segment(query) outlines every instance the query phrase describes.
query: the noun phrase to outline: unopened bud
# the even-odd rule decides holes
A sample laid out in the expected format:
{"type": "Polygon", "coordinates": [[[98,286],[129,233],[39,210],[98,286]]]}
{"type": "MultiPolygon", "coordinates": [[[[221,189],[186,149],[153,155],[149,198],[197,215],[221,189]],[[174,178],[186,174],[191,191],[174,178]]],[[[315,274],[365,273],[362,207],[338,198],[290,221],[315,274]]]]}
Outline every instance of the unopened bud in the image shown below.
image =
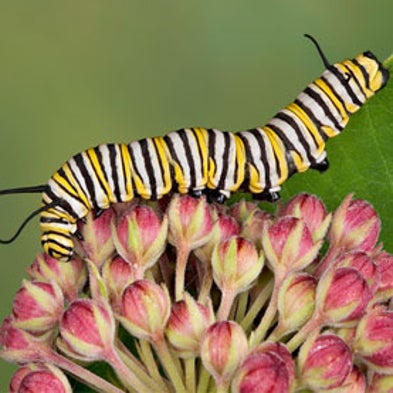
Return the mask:
{"type": "Polygon", "coordinates": [[[254,243],[259,248],[262,246],[261,241],[261,235],[265,226],[270,226],[273,221],[272,215],[267,212],[263,211],[259,209],[256,209],[250,213],[247,218],[243,221],[241,231],[241,236],[254,243]]]}
{"type": "Polygon", "coordinates": [[[249,353],[244,361],[239,368],[232,382],[232,393],[253,392],[263,393],[276,392],[289,392],[293,391],[295,379],[295,371],[293,361],[290,353],[282,343],[271,343],[267,342],[256,347],[249,353]]]}
{"type": "Polygon", "coordinates": [[[329,243],[331,248],[335,248],[344,251],[357,250],[366,252],[370,252],[375,246],[378,239],[381,224],[378,215],[372,206],[368,202],[361,200],[353,200],[350,194],[342,203],[334,213],[330,228],[328,234],[329,243]]]}
{"type": "Polygon", "coordinates": [[[323,389],[330,389],[341,385],[351,372],[352,368],[352,354],[346,343],[340,338],[332,334],[323,334],[316,337],[312,336],[304,343],[300,349],[298,357],[299,375],[302,386],[311,388],[314,391],[320,391],[323,389]]]}
{"type": "Polygon", "coordinates": [[[297,273],[285,279],[279,289],[278,300],[279,322],[278,327],[281,334],[286,334],[295,330],[304,325],[304,324],[313,314],[315,307],[315,302],[316,280],[313,276],[305,273],[297,273]]]}
{"type": "Polygon", "coordinates": [[[96,266],[100,267],[107,259],[113,255],[115,248],[112,240],[111,227],[111,221],[114,215],[114,210],[110,208],[103,210],[97,217],[94,211],[90,212],[85,218],[85,222],[80,224],[78,229],[81,235],[81,239],[75,239],[76,246],[82,256],[92,261],[96,266]]]}
{"type": "Polygon", "coordinates": [[[193,299],[190,295],[186,293],[184,299],[173,304],[171,312],[165,332],[169,341],[180,356],[186,358],[196,356],[199,354],[200,342],[206,330],[214,321],[214,314],[212,308],[203,305],[193,299]]]}
{"type": "Polygon", "coordinates": [[[354,268],[345,267],[337,268],[333,266],[322,275],[318,283],[316,295],[316,307],[322,314],[326,323],[337,326],[352,327],[363,316],[372,297],[371,292],[364,277],[354,268]]]}
{"type": "Polygon", "coordinates": [[[335,268],[344,267],[350,267],[356,269],[362,276],[366,281],[369,287],[372,294],[376,292],[378,287],[380,283],[381,277],[380,271],[376,265],[371,257],[365,253],[361,251],[354,251],[341,254],[335,259],[334,264],[335,268]]]}
{"type": "Polygon", "coordinates": [[[240,230],[239,225],[233,217],[226,215],[220,215],[214,225],[211,236],[207,243],[200,247],[194,250],[195,255],[205,263],[210,263],[210,259],[214,248],[218,243],[227,239],[231,237],[239,234],[240,230]]]}
{"type": "Polygon", "coordinates": [[[230,207],[228,211],[231,216],[235,218],[238,223],[242,225],[244,221],[248,218],[251,213],[258,209],[258,204],[254,202],[250,202],[243,199],[241,201],[234,204],[230,207]]]}
{"type": "Polygon", "coordinates": [[[60,287],[54,282],[49,282],[31,281],[23,280],[23,287],[19,289],[15,296],[13,306],[13,310],[14,324],[22,329],[37,333],[43,333],[56,327],[64,306],[64,299],[60,287]]]}
{"type": "Polygon", "coordinates": [[[280,216],[292,216],[303,220],[307,226],[311,233],[314,241],[318,241],[324,237],[326,233],[331,220],[331,214],[328,214],[325,206],[321,200],[314,195],[304,194],[298,194],[289,201],[279,212],[280,216]]]}
{"type": "Polygon", "coordinates": [[[168,225],[167,218],[161,219],[153,209],[147,206],[141,206],[137,205],[132,208],[121,216],[116,224],[114,219],[112,222],[112,228],[113,238],[117,251],[126,261],[135,266],[135,271],[138,272],[136,279],[143,279],[143,272],[155,264],[158,259],[165,249],[168,225]]]}
{"type": "Polygon", "coordinates": [[[123,290],[130,284],[135,280],[135,272],[132,267],[132,265],[127,262],[120,256],[117,256],[112,259],[106,261],[102,268],[102,278],[104,282],[108,292],[110,302],[115,311],[120,311],[120,301],[123,290]]]}
{"type": "Polygon", "coordinates": [[[108,304],[89,299],[78,299],[71,303],[63,315],[60,322],[60,332],[62,340],[58,344],[70,354],[76,357],[87,361],[100,360],[104,360],[107,354],[112,348],[115,332],[115,321],[108,304]]]}
{"type": "Polygon", "coordinates": [[[27,272],[31,278],[40,281],[48,282],[53,281],[57,283],[61,289],[66,300],[70,302],[79,296],[79,294],[86,282],[87,278],[87,272],[86,267],[82,260],[77,256],[74,256],[71,260],[66,263],[61,262],[45,253],[39,253],[36,257],[31,266],[27,270],[27,272]]]}
{"type": "Polygon", "coordinates": [[[48,393],[72,393],[73,391],[67,378],[63,372],[55,366],[48,364],[49,365],[38,367],[34,370],[31,370],[24,375],[17,384],[15,380],[11,383],[11,393],[39,393],[43,392],[48,393]]]}
{"type": "Polygon", "coordinates": [[[393,255],[386,253],[388,252],[383,252],[374,257],[374,261],[377,266],[380,273],[380,280],[375,297],[375,301],[383,302],[388,300],[393,297],[393,255]]]}
{"type": "Polygon", "coordinates": [[[362,318],[359,323],[356,330],[356,336],[353,344],[357,354],[371,369],[381,373],[393,374],[393,311],[388,311],[381,307],[377,307],[362,318]]]}
{"type": "Polygon", "coordinates": [[[138,280],[127,287],[123,293],[121,303],[121,313],[117,318],[122,324],[126,330],[136,337],[152,341],[162,337],[166,325],[170,314],[170,298],[166,287],[157,285],[153,282],[146,280],[138,280]]]}
{"type": "Polygon", "coordinates": [[[213,324],[206,331],[201,343],[201,358],[204,366],[214,378],[217,386],[224,387],[228,385],[234,372],[246,356],[248,348],[247,338],[245,333],[241,327],[236,323],[231,321],[221,321],[213,324]]]}
{"type": "Polygon", "coordinates": [[[213,277],[217,285],[221,289],[229,289],[237,293],[239,293],[247,289],[257,277],[261,271],[263,266],[264,258],[264,254],[258,254],[256,247],[251,242],[240,237],[233,237],[218,244],[213,251],[212,257],[213,277]]]}
{"type": "Polygon", "coordinates": [[[203,245],[209,240],[212,234],[213,222],[211,211],[204,197],[197,199],[187,195],[175,195],[169,206],[167,213],[169,220],[169,242],[177,247],[186,243],[189,249],[194,249],[203,245]]]}
{"type": "Polygon", "coordinates": [[[8,361],[20,364],[32,362],[44,362],[48,360],[51,349],[52,339],[52,334],[48,332],[39,336],[36,336],[15,326],[15,323],[12,316],[8,316],[3,322],[0,329],[0,344],[3,348],[0,352],[0,357],[8,361]]]}
{"type": "Polygon", "coordinates": [[[364,374],[354,365],[351,372],[340,386],[326,390],[322,390],[322,392],[337,393],[370,393],[368,385],[366,382],[366,378],[364,374]]]}
{"type": "Polygon", "coordinates": [[[389,393],[393,392],[393,375],[389,375],[376,373],[373,373],[372,376],[370,383],[368,384],[367,393],[389,393]]]}
{"type": "Polygon", "coordinates": [[[274,272],[283,276],[289,273],[303,269],[313,262],[317,255],[322,243],[321,241],[314,243],[310,231],[301,219],[286,216],[281,218],[271,226],[263,231],[262,238],[262,243],[266,256],[268,262],[274,272]]]}

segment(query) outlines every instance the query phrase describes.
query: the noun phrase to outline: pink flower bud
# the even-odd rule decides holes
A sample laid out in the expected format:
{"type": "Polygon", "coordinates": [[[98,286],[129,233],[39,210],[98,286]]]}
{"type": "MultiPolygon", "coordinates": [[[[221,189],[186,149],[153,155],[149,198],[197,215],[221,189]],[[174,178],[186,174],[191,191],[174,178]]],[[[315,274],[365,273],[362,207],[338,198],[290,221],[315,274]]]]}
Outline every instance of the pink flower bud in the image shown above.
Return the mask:
{"type": "Polygon", "coordinates": [[[356,336],[354,342],[354,348],[358,356],[372,369],[378,372],[393,374],[393,312],[385,310],[379,306],[363,317],[358,324],[356,331],[356,336]]]}
{"type": "Polygon", "coordinates": [[[280,343],[271,343],[267,342],[256,347],[252,352],[248,354],[246,358],[238,370],[232,382],[232,393],[259,393],[282,392],[289,392],[293,391],[295,373],[293,361],[291,355],[284,345],[280,343]]]}
{"type": "Polygon", "coordinates": [[[270,228],[265,228],[262,235],[262,243],[266,256],[268,262],[274,272],[284,275],[290,272],[301,270],[310,264],[316,257],[321,246],[321,241],[314,243],[310,231],[302,220],[292,217],[282,217],[274,224],[270,228]]]}
{"type": "Polygon", "coordinates": [[[367,252],[372,251],[375,246],[378,239],[381,224],[378,215],[372,206],[364,200],[353,200],[352,195],[348,195],[338,208],[334,214],[328,234],[329,243],[331,248],[341,249],[343,251],[357,250],[367,252]]]}
{"type": "Polygon", "coordinates": [[[365,375],[354,365],[351,372],[347,377],[343,383],[337,388],[330,389],[327,391],[334,393],[364,393],[368,392],[367,387],[365,375]]]}
{"type": "Polygon", "coordinates": [[[278,302],[279,320],[278,329],[281,334],[286,334],[295,330],[304,325],[305,322],[310,319],[314,311],[315,305],[316,279],[311,275],[304,273],[297,273],[290,276],[284,280],[280,287],[278,297],[278,302]]]}
{"type": "Polygon", "coordinates": [[[18,369],[14,374],[11,379],[9,385],[9,393],[17,393],[21,382],[24,377],[29,373],[32,371],[37,370],[42,368],[39,365],[32,363],[31,364],[25,365],[19,368],[18,369]]]}
{"type": "Polygon", "coordinates": [[[311,233],[314,241],[322,239],[326,233],[331,220],[331,214],[328,214],[325,206],[322,201],[313,195],[305,194],[298,194],[289,201],[279,212],[279,216],[290,216],[302,219],[307,226],[311,233]]]}
{"type": "Polygon", "coordinates": [[[40,336],[35,336],[15,326],[15,323],[11,315],[4,320],[0,330],[0,344],[3,348],[0,352],[0,357],[10,362],[19,363],[19,364],[33,362],[45,362],[49,357],[52,336],[48,333],[40,336]]]}
{"type": "Polygon", "coordinates": [[[238,223],[241,224],[248,218],[250,214],[256,210],[259,210],[258,205],[257,203],[253,202],[245,201],[243,198],[241,201],[234,204],[229,208],[228,212],[231,216],[235,218],[238,223]]]}
{"type": "Polygon", "coordinates": [[[336,268],[343,267],[351,267],[356,269],[363,277],[366,281],[369,287],[372,294],[375,293],[379,285],[381,277],[380,272],[376,265],[373,261],[372,258],[365,253],[360,251],[353,251],[346,253],[342,254],[334,261],[334,265],[336,268]]]}
{"type": "Polygon", "coordinates": [[[279,342],[265,341],[257,346],[251,353],[249,356],[258,353],[270,353],[274,355],[279,356],[283,361],[284,359],[285,366],[288,372],[289,379],[290,391],[293,391],[295,386],[296,380],[296,375],[295,366],[291,352],[288,349],[285,344],[279,342]]]}
{"type": "Polygon", "coordinates": [[[169,341],[181,357],[185,358],[197,356],[199,354],[200,342],[205,331],[214,321],[214,314],[212,308],[205,306],[200,303],[195,301],[191,296],[186,293],[184,299],[173,304],[165,333],[169,341]]]}
{"type": "Polygon", "coordinates": [[[393,375],[386,375],[377,373],[373,373],[371,380],[367,388],[367,393],[392,393],[393,391],[393,375]]]}
{"type": "Polygon", "coordinates": [[[388,300],[393,297],[393,255],[387,253],[387,252],[383,252],[374,257],[374,261],[377,266],[380,273],[380,280],[376,295],[375,296],[375,300],[381,302],[388,300]]]}
{"type": "Polygon", "coordinates": [[[16,294],[14,300],[12,313],[14,318],[14,324],[22,329],[38,333],[42,333],[52,329],[57,325],[64,306],[64,301],[62,292],[58,285],[54,282],[49,283],[37,281],[31,281],[24,280],[23,285],[16,294]]]}
{"type": "Polygon", "coordinates": [[[355,365],[351,372],[340,386],[336,387],[337,388],[323,389],[319,390],[320,392],[329,393],[367,393],[369,392],[365,376],[355,365]]]}
{"type": "Polygon", "coordinates": [[[298,364],[300,383],[302,387],[308,387],[314,391],[320,391],[323,389],[329,389],[337,387],[343,383],[350,373],[352,369],[352,354],[349,348],[345,342],[337,336],[330,334],[323,334],[316,337],[312,336],[304,343],[300,349],[298,357],[298,364]]]}
{"type": "Polygon", "coordinates": [[[46,282],[53,281],[58,284],[62,291],[66,300],[70,301],[74,300],[82,289],[86,282],[87,277],[87,273],[85,265],[81,259],[76,256],[66,263],[60,262],[45,253],[42,253],[37,255],[31,266],[26,270],[30,277],[37,280],[46,282]]]}
{"type": "Polygon", "coordinates": [[[123,293],[121,303],[121,315],[117,317],[127,331],[138,338],[154,341],[161,338],[165,327],[169,318],[171,304],[169,295],[165,286],[160,286],[148,280],[138,280],[127,287],[123,293]]]}
{"type": "Polygon", "coordinates": [[[112,259],[106,261],[102,268],[102,277],[108,292],[109,298],[112,306],[116,311],[120,311],[120,302],[122,293],[126,286],[132,283],[135,279],[135,272],[131,264],[127,263],[121,256],[117,256],[112,259]]]}
{"type": "Polygon", "coordinates": [[[356,330],[356,326],[354,327],[346,327],[334,328],[334,333],[346,342],[349,347],[352,348],[353,346],[353,342],[355,338],[356,330]]]}
{"type": "Polygon", "coordinates": [[[137,205],[120,217],[117,224],[113,220],[112,227],[113,239],[118,252],[126,261],[135,266],[137,273],[137,278],[142,279],[144,271],[154,265],[165,249],[168,225],[167,218],[161,219],[153,209],[147,206],[137,205]]]}
{"type": "Polygon", "coordinates": [[[359,319],[364,315],[368,304],[372,296],[372,294],[366,281],[360,273],[356,269],[344,267],[336,269],[334,266],[321,276],[317,286],[316,305],[317,309],[322,313],[325,323],[336,326],[353,327],[359,319]]]}
{"type": "Polygon", "coordinates": [[[111,351],[113,344],[115,332],[115,322],[111,311],[107,304],[90,299],[77,299],[71,303],[66,311],[64,312],[60,322],[60,332],[62,339],[63,348],[70,354],[86,361],[104,360],[107,353],[111,351]]]}
{"type": "Polygon", "coordinates": [[[263,266],[264,258],[263,254],[259,255],[255,246],[250,242],[240,237],[235,236],[220,243],[214,248],[211,261],[213,270],[213,277],[218,287],[222,290],[230,290],[236,293],[242,292],[248,288],[257,277],[261,271],[263,266]]]}
{"type": "Polygon", "coordinates": [[[100,212],[99,216],[95,218],[95,212],[93,211],[86,216],[84,223],[79,225],[78,229],[83,239],[81,240],[76,239],[76,246],[82,256],[92,261],[95,265],[100,267],[107,259],[113,255],[114,251],[114,245],[112,240],[111,227],[111,222],[115,213],[111,207],[100,212]]]}
{"type": "Polygon", "coordinates": [[[234,218],[228,215],[220,215],[217,220],[217,227],[219,235],[218,237],[220,242],[221,241],[222,241],[239,234],[240,229],[238,224],[234,218]]]}
{"type": "Polygon", "coordinates": [[[213,220],[211,210],[204,197],[197,199],[187,195],[175,195],[170,204],[167,213],[169,220],[169,235],[168,239],[170,243],[177,247],[186,244],[189,249],[194,249],[203,245],[209,240],[212,234],[213,224],[213,220]]]}
{"type": "Polygon", "coordinates": [[[208,328],[201,342],[201,359],[204,366],[215,380],[217,386],[224,387],[228,385],[233,374],[239,365],[244,359],[248,350],[247,336],[243,330],[237,323],[230,321],[222,321],[215,323],[208,328]]]}
{"type": "Polygon", "coordinates": [[[21,379],[17,390],[13,390],[14,392],[23,393],[39,393],[43,392],[50,393],[72,393],[73,391],[67,378],[61,370],[56,367],[51,365],[47,365],[46,367],[41,367],[35,370],[30,371],[21,379]]]}
{"type": "Polygon", "coordinates": [[[261,241],[261,235],[265,226],[270,226],[273,222],[273,217],[268,212],[262,211],[258,209],[253,210],[243,222],[242,225],[241,236],[254,243],[259,248],[262,246],[261,241]]]}
{"type": "Polygon", "coordinates": [[[202,261],[206,263],[210,262],[211,255],[216,244],[231,237],[239,234],[240,230],[239,225],[233,217],[226,215],[222,215],[218,217],[218,218],[213,227],[212,233],[210,239],[202,246],[194,250],[196,256],[202,261]]]}

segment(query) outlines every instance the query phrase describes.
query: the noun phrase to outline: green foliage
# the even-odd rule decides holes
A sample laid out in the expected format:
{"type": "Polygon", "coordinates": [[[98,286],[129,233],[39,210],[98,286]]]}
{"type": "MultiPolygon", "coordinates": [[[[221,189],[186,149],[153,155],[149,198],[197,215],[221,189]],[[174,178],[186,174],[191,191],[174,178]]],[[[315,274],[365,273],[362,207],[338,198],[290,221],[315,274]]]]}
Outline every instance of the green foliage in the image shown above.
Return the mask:
{"type": "Polygon", "coordinates": [[[283,187],[282,197],[286,200],[297,193],[303,191],[315,194],[322,198],[330,210],[335,209],[347,194],[354,193],[355,197],[367,200],[376,208],[382,219],[382,229],[381,238],[387,251],[393,252],[393,152],[391,144],[393,140],[393,55],[384,64],[390,69],[391,77],[386,87],[375,95],[362,109],[351,118],[348,125],[342,134],[327,143],[327,149],[330,166],[329,170],[323,174],[310,170],[303,174],[297,174],[287,181],[283,187]]]}

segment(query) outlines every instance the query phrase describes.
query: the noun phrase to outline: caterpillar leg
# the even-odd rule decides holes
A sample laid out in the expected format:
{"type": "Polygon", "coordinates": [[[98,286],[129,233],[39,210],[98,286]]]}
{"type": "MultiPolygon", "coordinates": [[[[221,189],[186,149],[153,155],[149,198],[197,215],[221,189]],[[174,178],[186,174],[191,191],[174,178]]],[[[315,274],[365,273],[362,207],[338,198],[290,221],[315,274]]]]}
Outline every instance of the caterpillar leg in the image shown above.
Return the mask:
{"type": "Polygon", "coordinates": [[[189,195],[195,198],[200,198],[203,194],[204,191],[200,189],[190,189],[188,192],[189,195]]]}
{"type": "Polygon", "coordinates": [[[199,198],[203,195],[206,195],[207,201],[210,203],[217,203],[221,204],[225,202],[229,197],[228,192],[222,191],[223,190],[210,189],[200,190],[190,189],[188,192],[189,195],[195,198],[199,198]]]}
{"type": "Polygon", "coordinates": [[[94,217],[95,219],[98,218],[104,213],[105,209],[96,209],[94,213],[94,217]]]}
{"type": "Polygon", "coordinates": [[[227,198],[228,200],[229,195],[224,194],[223,191],[212,189],[206,189],[205,193],[206,193],[207,198],[208,202],[212,203],[215,202],[220,204],[224,203],[227,198]]]}
{"type": "Polygon", "coordinates": [[[252,196],[254,200],[265,200],[269,202],[275,202],[280,199],[279,189],[275,189],[273,190],[266,190],[261,193],[253,193],[252,196]]]}
{"type": "Polygon", "coordinates": [[[310,167],[322,173],[323,172],[325,172],[329,167],[329,163],[327,159],[327,157],[320,162],[316,162],[312,164],[311,165],[310,167]]]}
{"type": "Polygon", "coordinates": [[[76,230],[74,234],[73,232],[73,236],[77,238],[78,240],[83,241],[84,239],[83,235],[82,234],[79,230],[76,230]]]}

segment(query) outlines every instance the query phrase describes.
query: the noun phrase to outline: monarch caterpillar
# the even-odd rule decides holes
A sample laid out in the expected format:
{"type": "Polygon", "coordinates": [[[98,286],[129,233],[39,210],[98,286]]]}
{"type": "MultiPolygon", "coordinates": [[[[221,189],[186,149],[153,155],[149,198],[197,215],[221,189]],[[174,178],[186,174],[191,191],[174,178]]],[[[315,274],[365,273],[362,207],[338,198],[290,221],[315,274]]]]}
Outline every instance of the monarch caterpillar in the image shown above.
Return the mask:
{"type": "Polygon", "coordinates": [[[322,172],[328,168],[324,141],[339,134],[345,127],[351,114],[355,113],[363,104],[387,83],[390,74],[370,51],[364,52],[351,60],[347,59],[332,65],[328,61],[314,38],[306,34],[315,45],[326,68],[322,75],[306,87],[293,102],[279,112],[264,126],[235,133],[203,128],[186,128],[171,132],[163,137],[147,138],[127,144],[103,144],[77,154],[70,159],[51,177],[46,185],[4,190],[0,194],[42,192],[43,206],[30,214],[13,237],[0,243],[12,242],[31,218],[40,213],[41,240],[44,251],[55,258],[65,261],[70,259],[74,250],[73,236],[78,236],[76,221],[83,218],[93,209],[107,209],[112,203],[129,201],[138,196],[145,199],[158,199],[174,190],[182,194],[189,193],[197,197],[205,193],[210,200],[220,202],[229,197],[231,192],[241,189],[252,193],[254,198],[274,201],[279,198],[278,192],[282,183],[295,172],[302,172],[311,167],[322,172]]]}

